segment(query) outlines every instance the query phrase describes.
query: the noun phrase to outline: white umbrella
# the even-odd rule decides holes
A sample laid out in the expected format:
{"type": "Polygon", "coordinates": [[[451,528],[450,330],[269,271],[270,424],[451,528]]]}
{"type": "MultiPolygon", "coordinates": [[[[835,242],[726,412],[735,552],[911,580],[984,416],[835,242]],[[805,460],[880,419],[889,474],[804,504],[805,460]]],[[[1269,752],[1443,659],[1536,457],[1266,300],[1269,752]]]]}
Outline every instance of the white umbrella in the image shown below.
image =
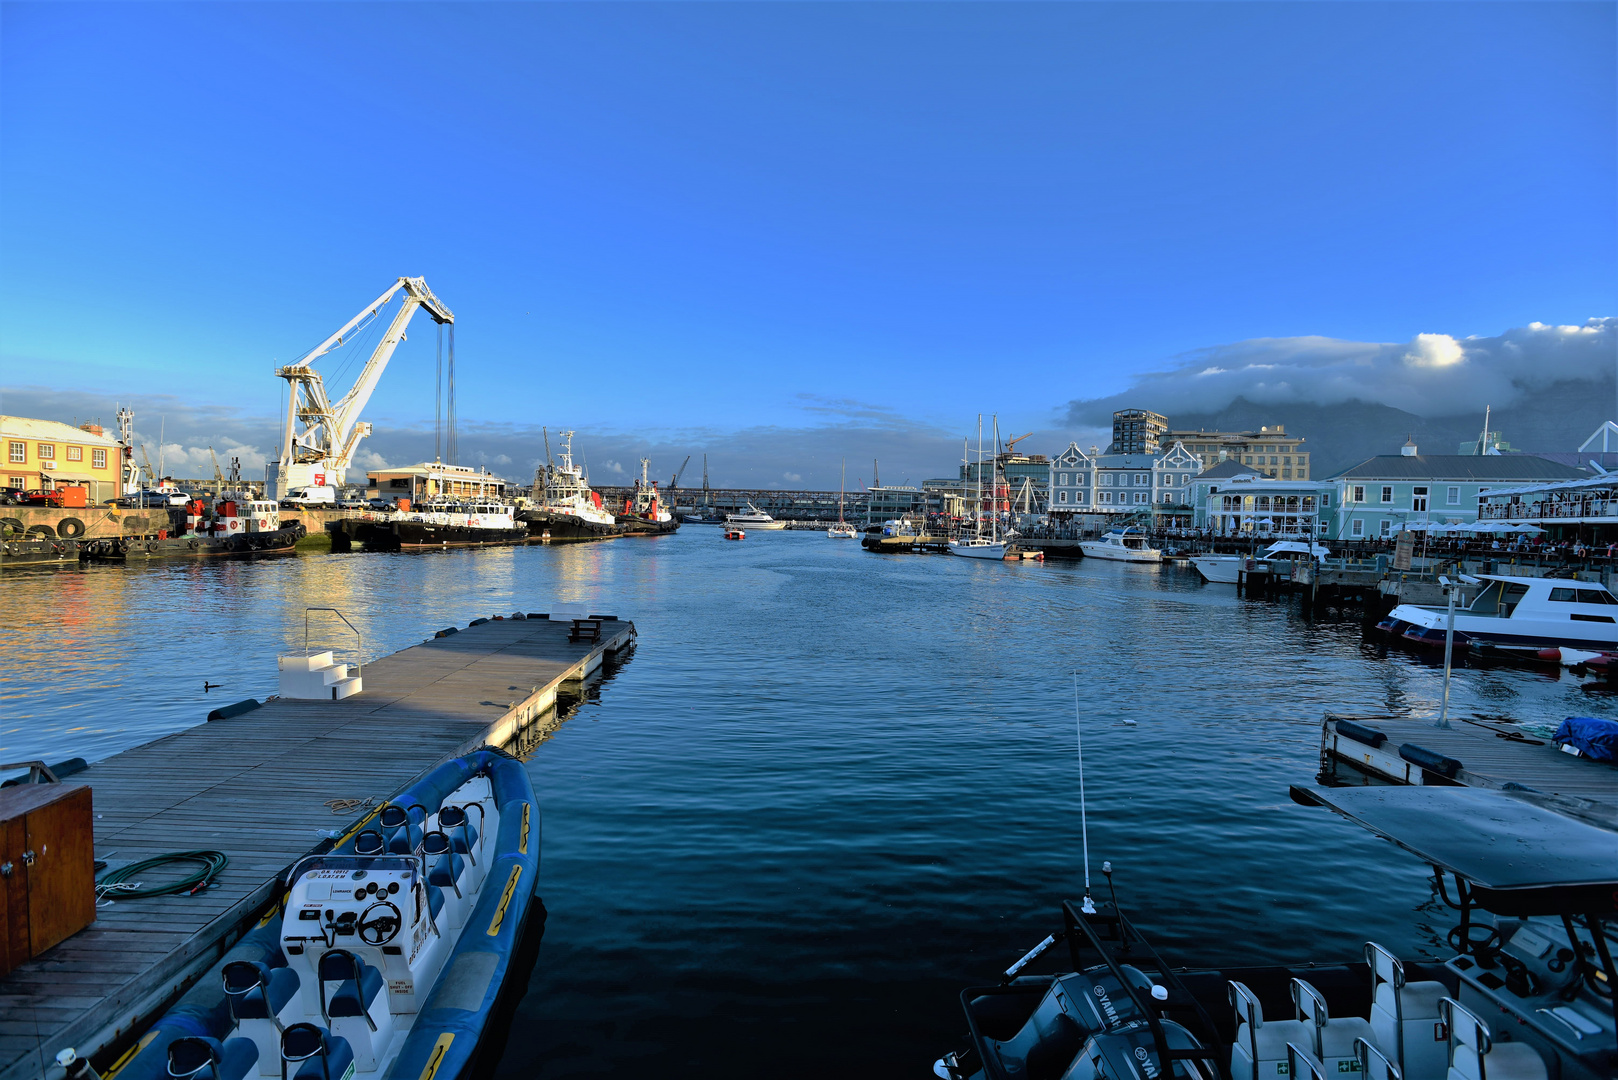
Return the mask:
{"type": "Polygon", "coordinates": [[[1545,533],[1544,529],[1535,525],[1525,523],[1515,527],[1513,531],[1525,534],[1531,534],[1535,535],[1545,533]]]}

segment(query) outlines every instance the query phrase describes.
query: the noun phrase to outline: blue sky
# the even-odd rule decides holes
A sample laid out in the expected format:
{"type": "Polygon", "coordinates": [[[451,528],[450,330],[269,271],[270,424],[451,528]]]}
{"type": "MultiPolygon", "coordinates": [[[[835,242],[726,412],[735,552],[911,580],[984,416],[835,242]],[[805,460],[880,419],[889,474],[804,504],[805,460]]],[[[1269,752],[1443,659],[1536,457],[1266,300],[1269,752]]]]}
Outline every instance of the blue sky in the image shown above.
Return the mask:
{"type": "MultiPolygon", "coordinates": [[[[179,4],[6,4],[0,10],[0,357],[11,412],[35,400],[167,400],[173,412],[233,410],[258,445],[285,386],[271,372],[327,335],[401,274],[421,274],[456,313],[462,418],[519,441],[531,425],[570,426],[632,454],[637,439],[670,453],[711,448],[742,481],[750,452],[764,470],[835,481],[835,457],[895,453],[894,473],[938,474],[937,449],[986,411],[1052,442],[1070,436],[1068,401],[1117,395],[1194,351],[1265,338],[1405,344],[1424,334],[1493,336],[1536,322],[1577,325],[1618,311],[1615,4],[179,4]]],[[[420,320],[373,400],[378,446],[397,459],[432,413],[432,324],[420,320]]]]}

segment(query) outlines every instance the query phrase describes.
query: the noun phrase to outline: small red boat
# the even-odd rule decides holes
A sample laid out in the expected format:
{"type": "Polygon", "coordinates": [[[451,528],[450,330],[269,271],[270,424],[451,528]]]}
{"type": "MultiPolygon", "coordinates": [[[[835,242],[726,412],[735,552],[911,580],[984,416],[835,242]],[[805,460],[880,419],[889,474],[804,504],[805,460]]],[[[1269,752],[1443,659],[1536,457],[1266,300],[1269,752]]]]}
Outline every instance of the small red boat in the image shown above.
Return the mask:
{"type": "Polygon", "coordinates": [[[742,529],[736,528],[729,528],[723,533],[723,538],[727,540],[741,540],[745,539],[745,533],[742,529]]]}

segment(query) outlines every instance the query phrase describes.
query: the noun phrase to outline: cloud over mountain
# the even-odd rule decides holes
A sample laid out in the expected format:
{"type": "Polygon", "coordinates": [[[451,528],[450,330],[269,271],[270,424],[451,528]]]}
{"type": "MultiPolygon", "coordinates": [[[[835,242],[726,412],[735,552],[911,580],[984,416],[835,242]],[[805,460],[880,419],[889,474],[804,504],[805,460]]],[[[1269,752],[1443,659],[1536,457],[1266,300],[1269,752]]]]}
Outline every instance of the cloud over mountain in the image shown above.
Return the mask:
{"type": "Polygon", "coordinates": [[[1305,404],[1324,406],[1355,401],[1389,406],[1420,416],[1450,416],[1512,406],[1531,394],[1564,381],[1610,381],[1618,360],[1618,318],[1592,318],[1581,326],[1554,326],[1536,322],[1495,336],[1458,338],[1442,333],[1422,333],[1403,344],[1359,342],[1317,336],[1255,339],[1199,349],[1175,358],[1172,367],[1142,376],[1126,391],[1103,398],[1071,401],[1066,418],[1071,425],[1108,425],[1114,408],[1143,407],[1168,415],[1218,412],[1240,399],[1261,406],[1305,404]]]}

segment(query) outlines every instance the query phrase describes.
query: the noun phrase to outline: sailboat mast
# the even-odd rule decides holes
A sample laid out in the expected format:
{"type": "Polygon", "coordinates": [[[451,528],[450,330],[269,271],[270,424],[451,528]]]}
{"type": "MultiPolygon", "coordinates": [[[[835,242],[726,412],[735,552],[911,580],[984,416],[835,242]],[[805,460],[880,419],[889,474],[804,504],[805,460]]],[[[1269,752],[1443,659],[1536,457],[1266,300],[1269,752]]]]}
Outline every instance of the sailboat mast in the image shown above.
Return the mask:
{"type": "Polygon", "coordinates": [[[846,457],[842,462],[842,469],[840,481],[839,502],[839,524],[844,524],[844,489],[846,485],[846,457]]]}
{"type": "Polygon", "coordinates": [[[993,419],[993,434],[992,439],[993,453],[991,467],[991,502],[992,506],[991,529],[991,543],[997,540],[998,517],[999,443],[997,413],[993,419]]]}
{"type": "Polygon", "coordinates": [[[981,414],[978,414],[977,423],[977,445],[975,513],[974,536],[981,540],[982,498],[982,431],[981,414]]]}

